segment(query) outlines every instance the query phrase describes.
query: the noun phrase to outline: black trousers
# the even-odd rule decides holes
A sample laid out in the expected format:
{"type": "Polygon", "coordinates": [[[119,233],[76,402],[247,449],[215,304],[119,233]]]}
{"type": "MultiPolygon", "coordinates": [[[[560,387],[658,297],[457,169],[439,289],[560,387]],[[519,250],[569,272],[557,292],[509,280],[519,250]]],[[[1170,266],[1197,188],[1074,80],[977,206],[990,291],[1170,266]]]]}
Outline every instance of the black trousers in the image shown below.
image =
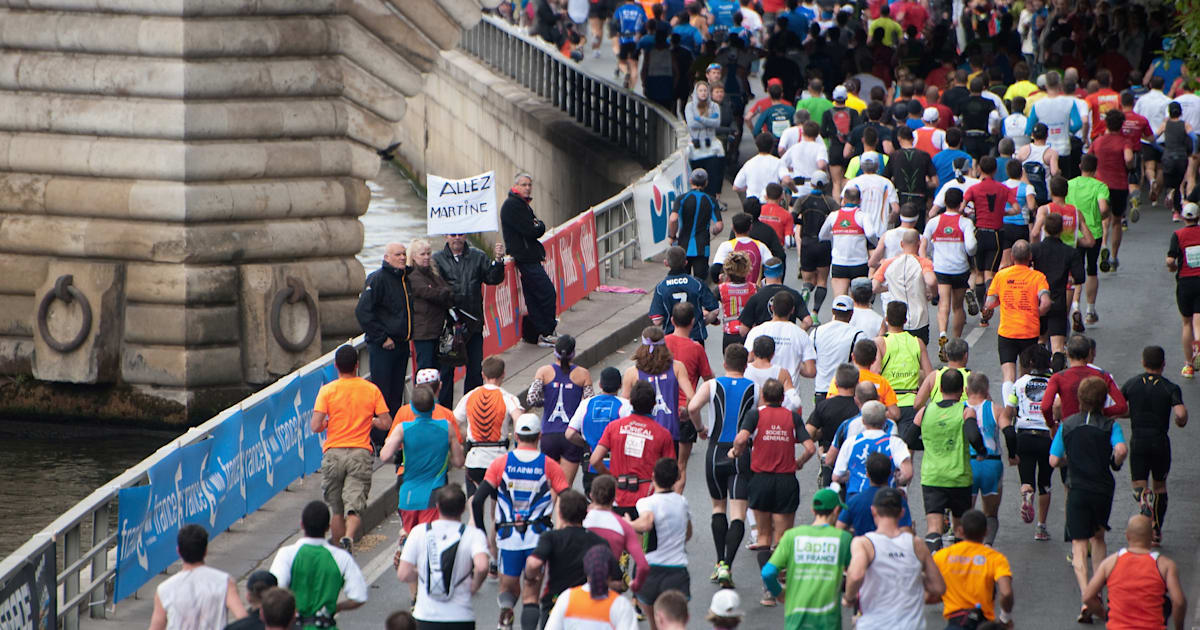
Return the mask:
{"type": "MultiPolygon", "coordinates": [[[[396,341],[393,349],[387,350],[380,344],[368,344],[369,363],[371,374],[370,379],[380,390],[388,407],[390,414],[394,417],[404,402],[405,382],[410,355],[408,341],[396,341]]],[[[372,428],[372,443],[382,444],[386,437],[387,432],[372,428]]]]}
{"type": "Polygon", "coordinates": [[[557,325],[556,314],[556,304],[557,298],[555,288],[541,263],[518,263],[517,268],[519,272],[527,313],[522,326],[522,336],[527,342],[536,343],[538,336],[553,334],[557,325]]]}
{"type": "MultiPolygon", "coordinates": [[[[463,387],[463,395],[484,383],[481,372],[481,364],[483,357],[483,334],[481,330],[469,337],[466,342],[467,358],[463,387]]],[[[447,408],[453,409],[453,400],[454,388],[453,384],[454,368],[447,368],[443,367],[440,371],[441,388],[439,392],[438,403],[447,408]]]]}

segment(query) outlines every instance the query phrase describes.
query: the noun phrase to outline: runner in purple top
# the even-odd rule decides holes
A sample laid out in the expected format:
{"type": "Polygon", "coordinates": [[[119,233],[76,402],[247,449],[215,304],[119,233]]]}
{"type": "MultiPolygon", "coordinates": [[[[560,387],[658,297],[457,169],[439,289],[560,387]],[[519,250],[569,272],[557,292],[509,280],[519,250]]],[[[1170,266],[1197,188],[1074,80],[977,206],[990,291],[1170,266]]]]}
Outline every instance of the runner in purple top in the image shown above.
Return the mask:
{"type": "Polygon", "coordinates": [[[641,345],[633,356],[634,364],[626,370],[623,380],[623,396],[627,396],[635,382],[642,380],[655,385],[656,401],[651,417],[670,432],[676,443],[680,438],[680,410],[692,396],[693,392],[686,368],[681,362],[674,359],[672,354],[665,344],[665,335],[659,326],[650,326],[642,331],[641,345]]]}
{"type": "Polygon", "coordinates": [[[585,449],[571,443],[565,438],[565,432],[570,419],[583,399],[592,396],[592,381],[588,369],[572,364],[575,353],[575,339],[568,335],[558,335],[554,352],[558,363],[540,367],[536,373],[527,395],[529,406],[543,406],[541,450],[545,455],[557,461],[561,466],[569,484],[573,482],[583,456],[585,449]]]}

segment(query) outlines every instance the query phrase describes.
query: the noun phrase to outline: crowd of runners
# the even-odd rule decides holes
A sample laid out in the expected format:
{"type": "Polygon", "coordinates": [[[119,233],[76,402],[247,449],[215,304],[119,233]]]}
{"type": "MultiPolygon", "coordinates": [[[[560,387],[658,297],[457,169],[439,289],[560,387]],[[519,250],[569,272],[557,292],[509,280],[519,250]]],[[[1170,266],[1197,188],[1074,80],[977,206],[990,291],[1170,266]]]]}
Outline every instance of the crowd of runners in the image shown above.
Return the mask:
{"type": "MultiPolygon", "coordinates": [[[[1168,372],[1192,380],[1200,363],[1200,209],[1195,181],[1200,98],[1185,65],[1162,54],[1175,18],[1171,3],[876,0],[847,4],[769,0],[530,0],[501,3],[498,12],[578,57],[612,46],[619,77],[687,122],[690,189],[670,210],[665,268],[629,367],[590,370],[576,363],[574,338],[548,324],[540,340],[555,356],[529,383],[510,383],[500,356],[481,360],[481,382],[457,399],[437,369],[418,370],[408,402],[393,410],[374,385],[357,377],[357,353],[347,345],[335,353],[340,378],[321,390],[312,429],[326,432],[322,501],[303,510],[304,539],[283,549],[247,593],[266,627],[334,628],[337,613],[363,604],[368,592],[351,553],[360,532],[374,454],[398,464],[402,526],[394,562],[399,579],[412,585],[413,605],[387,619],[387,628],[636,628],[642,619],[653,629],[739,626],[750,604],[776,608],[787,629],[841,629],[844,615],[860,629],[926,628],[925,606],[940,604],[947,628],[1064,627],[1063,622],[1020,618],[1012,591],[1019,572],[994,545],[1004,509],[1017,514],[1034,542],[1052,541],[1061,520],[1079,590],[1077,622],[1105,621],[1109,628],[1184,628],[1187,604],[1176,565],[1157,550],[1165,540],[1172,425],[1186,426],[1189,411],[1168,372]],[[1108,339],[1093,335],[1101,277],[1119,271],[1122,238],[1154,204],[1180,224],[1164,239],[1167,272],[1175,273],[1184,365],[1169,367],[1163,347],[1145,346],[1140,373],[1119,385],[1096,357],[1108,339]],[[1117,488],[1130,488],[1140,509],[1127,523],[1124,548],[1109,555],[1106,537],[1117,488]],[[499,619],[479,619],[471,601],[489,578],[497,581],[499,619]],[[973,356],[966,337],[979,326],[995,330],[997,356],[973,356]],[[699,570],[720,587],[709,603],[688,603],[699,570]],[[1000,501],[1005,467],[1018,469],[1020,501],[1000,501]],[[762,582],[735,584],[733,566],[755,563],[762,582]],[[682,491],[703,482],[712,504],[690,506],[682,491]],[[711,543],[716,565],[699,568],[688,551],[711,543]],[[816,476],[817,492],[801,497],[799,472],[816,476]],[[686,475],[693,454],[703,460],[703,480],[686,475]],[[710,366],[706,349],[720,345],[722,365],[710,366]],[[908,507],[919,492],[925,523],[908,507]],[[999,383],[978,368],[999,363],[999,383]],[[726,183],[737,193],[734,203],[721,201],[726,183]]],[[[187,527],[179,542],[189,581],[173,578],[158,587],[155,622],[165,628],[202,610],[209,620],[245,612],[228,576],[203,567],[204,539],[187,527]]]]}

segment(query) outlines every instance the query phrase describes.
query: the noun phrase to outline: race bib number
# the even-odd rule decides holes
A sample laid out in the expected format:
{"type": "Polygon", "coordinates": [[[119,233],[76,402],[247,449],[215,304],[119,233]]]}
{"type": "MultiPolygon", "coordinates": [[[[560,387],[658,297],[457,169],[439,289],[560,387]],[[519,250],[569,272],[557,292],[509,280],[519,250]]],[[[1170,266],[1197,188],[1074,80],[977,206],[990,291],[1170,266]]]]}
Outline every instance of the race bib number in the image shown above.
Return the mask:
{"type": "Polygon", "coordinates": [[[1184,249],[1185,262],[1189,268],[1200,268],[1200,245],[1193,245],[1184,249]]]}
{"type": "Polygon", "coordinates": [[[624,445],[624,454],[629,457],[640,458],[643,456],[645,445],[645,437],[633,435],[627,435],[624,445]]]}
{"type": "Polygon", "coordinates": [[[785,131],[789,128],[790,122],[786,120],[778,121],[772,121],[771,126],[771,133],[778,138],[782,136],[785,131]]]}

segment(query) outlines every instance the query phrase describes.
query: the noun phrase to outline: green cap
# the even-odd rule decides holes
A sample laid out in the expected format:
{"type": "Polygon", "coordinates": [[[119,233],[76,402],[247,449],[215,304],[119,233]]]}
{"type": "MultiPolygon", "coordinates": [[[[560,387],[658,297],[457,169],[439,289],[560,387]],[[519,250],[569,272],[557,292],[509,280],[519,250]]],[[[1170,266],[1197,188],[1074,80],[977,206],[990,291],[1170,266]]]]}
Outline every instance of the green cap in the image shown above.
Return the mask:
{"type": "Polygon", "coordinates": [[[841,508],[845,510],[846,506],[842,501],[837,492],[829,488],[825,488],[817,491],[813,496],[813,509],[820,511],[831,511],[835,508],[841,508]]]}

